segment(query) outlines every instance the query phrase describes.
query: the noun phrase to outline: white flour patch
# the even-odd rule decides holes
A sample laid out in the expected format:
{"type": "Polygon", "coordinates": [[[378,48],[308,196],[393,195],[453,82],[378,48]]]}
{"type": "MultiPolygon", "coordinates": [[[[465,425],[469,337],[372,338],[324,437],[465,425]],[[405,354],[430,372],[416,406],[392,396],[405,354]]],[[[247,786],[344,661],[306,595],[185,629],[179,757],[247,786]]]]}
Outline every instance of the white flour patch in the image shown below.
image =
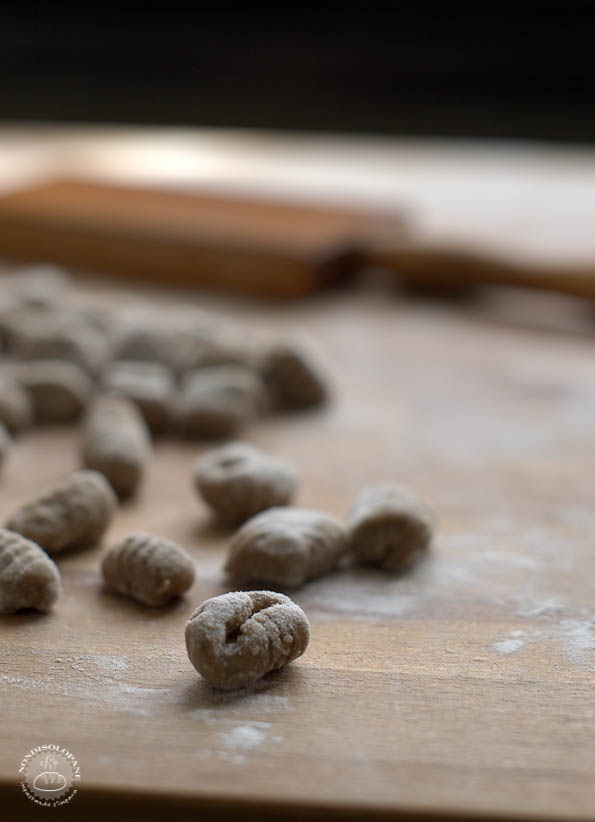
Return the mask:
{"type": "Polygon", "coordinates": [[[238,725],[229,731],[221,732],[219,736],[224,747],[236,750],[243,751],[250,750],[263,744],[266,738],[268,729],[271,727],[270,723],[252,722],[248,724],[238,725]]]}
{"type": "Polygon", "coordinates": [[[562,655],[570,662],[577,665],[585,665],[593,660],[595,649],[595,617],[583,619],[567,618],[560,621],[556,619],[560,605],[556,602],[551,604],[549,609],[545,607],[537,609],[537,616],[547,616],[548,620],[541,629],[532,630],[529,636],[521,630],[514,630],[507,636],[492,644],[492,648],[502,654],[510,654],[516,652],[529,643],[534,642],[544,643],[544,647],[552,646],[560,648],[562,655]]]}
{"type": "Polygon", "coordinates": [[[22,677],[17,677],[6,675],[0,675],[0,682],[1,682],[7,685],[14,685],[21,686],[25,684],[27,680],[22,677]]]}
{"type": "Polygon", "coordinates": [[[347,613],[353,618],[367,618],[375,615],[390,616],[400,616],[413,610],[422,597],[420,585],[413,578],[391,579],[384,572],[363,568],[346,570],[333,576],[324,577],[311,583],[300,593],[299,604],[306,608],[318,608],[324,611],[347,613]],[[379,581],[383,584],[380,591],[378,585],[379,581]]]}
{"type": "Polygon", "coordinates": [[[199,760],[214,759],[236,765],[244,764],[246,760],[245,756],[241,754],[233,754],[225,750],[221,751],[217,751],[205,748],[206,749],[201,749],[195,752],[194,757],[199,760]]]}
{"type": "Polygon", "coordinates": [[[582,664],[588,661],[592,656],[593,651],[595,651],[595,618],[587,620],[564,619],[559,626],[560,639],[563,645],[563,652],[567,659],[578,664],[582,664]]]}
{"type": "Polygon", "coordinates": [[[524,632],[519,630],[514,630],[508,637],[494,643],[492,646],[495,650],[502,654],[508,654],[513,653],[521,649],[526,644],[524,632]]]}
{"type": "Polygon", "coordinates": [[[517,615],[526,618],[554,618],[566,610],[566,606],[557,598],[551,598],[541,599],[525,595],[517,600],[518,606],[516,611],[517,615]]]}
{"type": "Polygon", "coordinates": [[[66,667],[89,678],[99,681],[103,678],[108,681],[113,680],[117,681],[121,673],[129,669],[129,663],[122,657],[104,654],[86,654],[84,655],[75,655],[68,657],[56,657],[51,669],[58,672],[66,667]]]}
{"type": "Polygon", "coordinates": [[[172,689],[168,688],[162,688],[142,687],[129,684],[122,684],[118,689],[121,694],[129,694],[142,697],[147,697],[153,699],[157,699],[162,702],[164,701],[168,702],[172,701],[172,689]]]}
{"type": "Polygon", "coordinates": [[[216,750],[209,748],[200,749],[193,755],[200,760],[213,758],[222,761],[238,765],[246,763],[249,752],[259,748],[266,743],[280,743],[284,739],[280,736],[269,736],[272,723],[259,721],[249,721],[238,723],[226,717],[206,717],[207,724],[222,724],[227,727],[217,734],[221,747],[216,750]]]}
{"type": "Polygon", "coordinates": [[[437,556],[430,556],[419,569],[418,576],[422,578],[425,582],[429,582],[447,586],[454,584],[462,584],[467,585],[476,582],[476,577],[468,563],[459,562],[445,557],[437,556]]]}
{"type": "Polygon", "coordinates": [[[98,655],[85,656],[85,660],[94,665],[103,674],[115,677],[120,673],[129,669],[129,663],[122,657],[100,654],[98,655]]]}

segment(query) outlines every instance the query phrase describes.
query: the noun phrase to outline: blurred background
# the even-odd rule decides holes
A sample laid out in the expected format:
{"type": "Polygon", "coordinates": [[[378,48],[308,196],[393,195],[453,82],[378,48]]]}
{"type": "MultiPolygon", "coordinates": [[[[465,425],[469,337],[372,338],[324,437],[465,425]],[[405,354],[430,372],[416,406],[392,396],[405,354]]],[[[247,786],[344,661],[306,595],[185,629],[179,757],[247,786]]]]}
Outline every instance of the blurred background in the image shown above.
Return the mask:
{"type": "MultiPolygon", "coordinates": [[[[0,191],[61,177],[161,187],[371,210],[396,219],[380,245],[365,238],[363,265],[386,268],[403,281],[449,287],[475,282],[546,288],[592,299],[595,295],[595,238],[591,216],[595,207],[595,167],[590,147],[595,136],[595,3],[585,1],[444,3],[424,1],[372,8],[367,4],[316,7],[191,3],[146,4],[142,9],[106,3],[72,9],[68,4],[4,4],[0,40],[0,191]]],[[[93,256],[77,258],[42,242],[35,250],[27,239],[30,257],[101,269],[113,265],[93,256]]],[[[4,204],[0,230],[0,256],[23,256],[23,243],[12,247],[14,207],[4,204]]],[[[94,230],[116,215],[111,207],[94,216],[94,230]]],[[[81,202],[63,193],[73,220],[81,213],[81,202]]],[[[352,244],[361,239],[352,235],[329,238],[327,246],[352,244]]],[[[161,222],[180,223],[168,204],[161,222]]],[[[46,200],[46,218],[56,211],[56,200],[46,200]]],[[[238,218],[224,241],[230,244],[241,222],[238,218]]],[[[40,202],[26,203],[29,218],[40,202]]],[[[199,219],[194,229],[210,232],[199,219]]]]}
{"type": "Polygon", "coordinates": [[[477,4],[420,0],[414,3],[317,5],[194,3],[143,4],[142,8],[110,3],[84,5],[4,3],[0,31],[0,106],[4,119],[139,123],[376,133],[476,136],[591,142],[595,136],[595,4],[588,0],[490,1],[477,4]]]}

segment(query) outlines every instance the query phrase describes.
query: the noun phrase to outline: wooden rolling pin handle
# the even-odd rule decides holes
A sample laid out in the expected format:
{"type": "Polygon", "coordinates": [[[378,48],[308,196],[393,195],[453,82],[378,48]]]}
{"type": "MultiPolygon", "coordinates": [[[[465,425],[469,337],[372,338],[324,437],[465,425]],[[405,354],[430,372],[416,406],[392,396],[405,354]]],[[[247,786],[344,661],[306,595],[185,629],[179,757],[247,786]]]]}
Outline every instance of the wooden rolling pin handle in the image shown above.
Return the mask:
{"type": "Polygon", "coordinates": [[[595,300],[595,261],[590,265],[534,264],[518,263],[483,252],[445,244],[433,244],[422,241],[409,241],[404,243],[372,249],[365,258],[368,266],[386,269],[395,273],[403,283],[437,289],[481,285],[508,285],[549,290],[595,300]]]}

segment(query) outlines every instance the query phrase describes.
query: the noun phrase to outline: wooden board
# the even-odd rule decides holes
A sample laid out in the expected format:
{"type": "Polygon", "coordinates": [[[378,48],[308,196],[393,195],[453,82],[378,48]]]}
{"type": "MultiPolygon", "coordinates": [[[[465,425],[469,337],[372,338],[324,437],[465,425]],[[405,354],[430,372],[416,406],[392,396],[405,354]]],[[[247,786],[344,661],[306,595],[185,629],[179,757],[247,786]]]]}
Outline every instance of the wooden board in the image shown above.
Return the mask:
{"type": "Polygon", "coordinates": [[[77,180],[60,180],[11,192],[0,198],[0,255],[26,260],[48,260],[117,274],[195,286],[207,286],[277,297],[292,297],[305,294],[353,272],[361,264],[362,252],[379,229],[397,238],[404,228],[401,220],[375,217],[371,212],[310,206],[261,199],[218,196],[214,194],[107,185],[77,180]]]}
{"type": "MultiPolygon", "coordinates": [[[[184,543],[196,561],[199,577],[189,596],[169,607],[152,611],[103,590],[97,571],[102,547],[60,559],[65,593],[52,616],[20,615],[0,618],[0,803],[6,819],[37,818],[43,812],[19,793],[17,769],[24,753],[37,744],[57,743],[76,753],[82,768],[80,791],[62,815],[71,819],[161,819],[386,819],[473,818],[592,819],[595,806],[594,615],[594,555],[595,365],[592,336],[551,334],[489,321],[464,306],[434,307],[371,291],[320,297],[305,304],[282,304],[275,310],[223,301],[212,303],[243,322],[268,325],[272,331],[309,330],[323,347],[334,376],[336,400],[326,411],[256,423],[245,433],[251,441],[295,461],[303,478],[298,501],[343,516],[358,488],[368,482],[393,478],[407,484],[433,503],[440,519],[439,534],[431,557],[408,574],[395,578],[370,569],[347,569],[305,586],[294,595],[312,620],[312,642],[307,654],[284,672],[237,694],[219,694],[205,687],[185,657],[183,625],[198,601],[227,589],[221,570],[229,534],[213,525],[189,484],[192,465],[202,447],[168,441],[159,442],[150,474],[139,498],[120,510],[106,540],[108,544],[138,526],[184,543]]],[[[39,486],[77,465],[77,438],[71,430],[53,430],[23,435],[1,476],[0,517],[4,517],[39,486]]],[[[122,303],[135,297],[93,286],[103,299],[122,303]]],[[[526,314],[532,318],[540,305],[528,297],[526,314]]]]}

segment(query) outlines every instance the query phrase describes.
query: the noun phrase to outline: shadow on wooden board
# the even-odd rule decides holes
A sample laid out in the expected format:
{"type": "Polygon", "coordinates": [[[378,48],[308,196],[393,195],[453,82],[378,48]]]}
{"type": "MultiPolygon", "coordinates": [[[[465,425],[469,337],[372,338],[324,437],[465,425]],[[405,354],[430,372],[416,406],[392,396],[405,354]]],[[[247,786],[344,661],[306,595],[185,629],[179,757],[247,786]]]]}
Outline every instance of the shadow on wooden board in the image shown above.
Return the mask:
{"type": "MultiPolygon", "coordinates": [[[[53,817],[66,818],[71,822],[86,822],[90,820],[125,819],[129,822],[150,822],[169,818],[181,822],[208,822],[213,819],[222,822],[242,820],[246,822],[335,822],[388,822],[392,820],[415,822],[496,822],[504,817],[487,814],[478,814],[427,812],[404,808],[399,810],[382,808],[311,804],[306,800],[300,803],[264,802],[253,800],[185,797],[154,793],[148,794],[120,791],[106,791],[84,787],[64,808],[50,809],[53,817]]],[[[44,810],[26,798],[17,784],[8,785],[0,783],[0,797],[4,818],[13,822],[38,821],[44,810]]],[[[517,818],[523,822],[545,822],[545,817],[524,816],[520,817],[506,816],[506,822],[514,822],[517,818]]]]}

